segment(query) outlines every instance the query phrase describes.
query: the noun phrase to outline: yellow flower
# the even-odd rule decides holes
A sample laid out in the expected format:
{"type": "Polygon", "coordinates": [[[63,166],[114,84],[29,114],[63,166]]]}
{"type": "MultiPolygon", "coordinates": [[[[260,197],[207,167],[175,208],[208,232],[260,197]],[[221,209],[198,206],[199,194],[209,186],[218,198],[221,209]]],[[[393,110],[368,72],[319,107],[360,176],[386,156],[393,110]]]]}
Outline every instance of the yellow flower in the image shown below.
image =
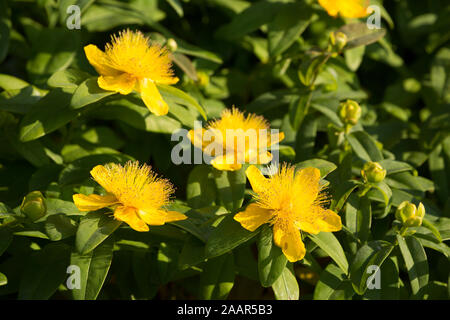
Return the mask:
{"type": "Polygon", "coordinates": [[[174,84],[178,82],[178,78],[173,76],[171,60],[167,49],[153,43],[139,31],[135,32],[127,30],[119,33],[119,36],[112,36],[111,42],[106,45],[104,53],[94,45],[89,45],[84,48],[87,59],[100,75],[98,79],[98,84],[100,88],[109,91],[114,91],[124,95],[128,94],[135,90],[140,93],[143,101],[150,111],[157,115],[164,115],[168,113],[168,105],[162,98],[155,84],[174,84]]]}
{"type": "Polygon", "coordinates": [[[151,167],[145,165],[139,166],[139,162],[133,162],[129,161],[123,166],[116,164],[110,164],[105,166],[99,165],[95,167],[91,170],[91,175],[108,193],[103,196],[94,194],[90,195],[76,194],[73,197],[74,202],[80,211],[92,211],[111,206],[114,210],[114,217],[118,220],[126,222],[132,228],[137,231],[149,231],[148,225],[162,225],[167,222],[182,220],[188,218],[180,213],[172,211],[167,211],[163,207],[168,204],[170,195],[173,193],[173,188],[168,180],[159,178],[151,171],[151,167]]]}
{"type": "Polygon", "coordinates": [[[273,227],[274,243],[280,247],[289,261],[293,262],[303,259],[306,252],[299,230],[313,234],[321,232],[332,232],[342,230],[341,217],[334,212],[323,207],[327,200],[320,184],[320,171],[315,168],[306,168],[295,171],[295,167],[284,165],[274,175],[266,179],[255,166],[251,166],[245,171],[255,194],[256,202],[249,204],[245,210],[235,215],[234,219],[240,223],[246,230],[253,231],[263,224],[270,223],[273,227]]]}
{"type": "Polygon", "coordinates": [[[247,163],[266,164],[272,160],[272,154],[266,150],[268,147],[284,139],[284,133],[271,133],[270,126],[268,122],[261,116],[250,114],[246,116],[236,108],[226,109],[221,113],[221,119],[210,122],[205,129],[195,130],[190,130],[188,136],[194,146],[200,148],[207,154],[213,157],[211,163],[216,169],[221,170],[233,171],[238,170],[242,167],[242,163],[247,163]]]}
{"type": "Polygon", "coordinates": [[[327,11],[329,15],[335,17],[339,14],[343,17],[350,18],[359,18],[366,17],[372,10],[367,10],[369,5],[369,0],[319,0],[319,4],[327,11]]]}

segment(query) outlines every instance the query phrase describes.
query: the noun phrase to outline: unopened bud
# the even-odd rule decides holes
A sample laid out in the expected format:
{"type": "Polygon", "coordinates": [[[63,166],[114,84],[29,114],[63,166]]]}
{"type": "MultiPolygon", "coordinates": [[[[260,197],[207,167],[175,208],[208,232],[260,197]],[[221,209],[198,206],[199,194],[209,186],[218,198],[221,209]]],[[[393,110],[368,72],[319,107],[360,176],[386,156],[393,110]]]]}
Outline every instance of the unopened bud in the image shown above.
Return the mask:
{"type": "Polygon", "coordinates": [[[174,52],[176,51],[178,47],[177,43],[173,38],[169,38],[166,43],[166,44],[170,51],[174,52]]]}
{"type": "Polygon", "coordinates": [[[47,210],[44,197],[40,191],[34,191],[26,195],[23,200],[20,208],[21,212],[33,221],[37,220],[45,215],[47,210]]]}
{"type": "Polygon", "coordinates": [[[359,104],[355,101],[351,100],[348,100],[344,102],[341,102],[338,111],[339,116],[343,123],[346,124],[355,125],[358,121],[361,116],[361,108],[359,104]]]}
{"type": "Polygon", "coordinates": [[[422,203],[419,204],[417,208],[414,204],[407,201],[404,201],[399,205],[395,214],[396,219],[402,222],[405,226],[410,227],[416,227],[420,226],[425,215],[425,209],[422,203]]]}
{"type": "Polygon", "coordinates": [[[346,34],[342,32],[331,32],[329,40],[331,45],[331,49],[336,52],[340,52],[346,45],[348,41],[348,38],[346,34]]]}
{"type": "Polygon", "coordinates": [[[197,82],[200,87],[206,87],[209,83],[209,75],[202,71],[198,71],[197,74],[197,78],[198,78],[197,82]]]}
{"type": "Polygon", "coordinates": [[[382,181],[385,177],[387,172],[386,171],[378,162],[370,162],[370,161],[365,163],[362,170],[361,171],[361,175],[364,179],[366,182],[373,183],[377,183],[382,181]]]}

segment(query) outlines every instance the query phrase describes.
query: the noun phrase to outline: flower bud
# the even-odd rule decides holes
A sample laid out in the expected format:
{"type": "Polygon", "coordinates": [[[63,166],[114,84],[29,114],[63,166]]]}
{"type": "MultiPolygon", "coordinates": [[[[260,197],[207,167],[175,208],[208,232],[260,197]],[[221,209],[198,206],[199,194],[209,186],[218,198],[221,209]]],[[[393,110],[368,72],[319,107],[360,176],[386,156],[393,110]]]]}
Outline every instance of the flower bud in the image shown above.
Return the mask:
{"type": "Polygon", "coordinates": [[[23,200],[20,208],[21,212],[33,221],[37,220],[45,215],[47,210],[44,197],[40,191],[34,191],[26,195],[23,200]]]}
{"type": "Polygon", "coordinates": [[[348,41],[348,38],[346,34],[342,32],[332,32],[330,35],[329,41],[331,45],[332,50],[338,52],[339,52],[344,48],[348,41]]]}
{"type": "Polygon", "coordinates": [[[370,161],[365,163],[362,170],[361,171],[361,175],[364,179],[367,182],[372,183],[376,183],[380,182],[385,179],[386,174],[386,170],[377,162],[370,162],[370,161]]]}
{"type": "Polygon", "coordinates": [[[416,227],[420,226],[425,215],[425,209],[422,203],[419,204],[417,208],[414,204],[407,201],[404,201],[399,205],[395,214],[396,219],[402,222],[405,226],[410,227],[416,227]]]}
{"type": "Polygon", "coordinates": [[[197,74],[197,79],[198,77],[197,83],[199,86],[204,88],[205,87],[209,84],[209,75],[202,71],[198,71],[197,74]]]}
{"type": "Polygon", "coordinates": [[[176,51],[178,47],[177,43],[173,38],[169,38],[166,43],[166,45],[170,51],[174,52],[176,51]]]}
{"type": "Polygon", "coordinates": [[[338,114],[342,122],[345,124],[355,125],[358,121],[361,116],[361,108],[357,102],[352,100],[348,100],[345,102],[341,102],[338,110],[338,114]]]}

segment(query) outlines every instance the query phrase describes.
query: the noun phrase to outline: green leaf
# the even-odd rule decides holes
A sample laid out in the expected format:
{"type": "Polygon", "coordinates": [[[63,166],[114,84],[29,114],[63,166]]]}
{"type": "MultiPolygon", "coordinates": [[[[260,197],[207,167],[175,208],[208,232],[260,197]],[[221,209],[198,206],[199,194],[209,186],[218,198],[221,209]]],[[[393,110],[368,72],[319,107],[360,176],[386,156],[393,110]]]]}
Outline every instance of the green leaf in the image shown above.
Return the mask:
{"type": "Polygon", "coordinates": [[[364,131],[357,131],[345,136],[346,137],[356,155],[362,159],[366,161],[373,161],[377,162],[383,160],[383,156],[380,150],[377,146],[375,140],[369,134],[364,131]]]}
{"type": "Polygon", "coordinates": [[[410,236],[402,237],[401,235],[397,235],[397,239],[400,249],[402,255],[406,266],[410,281],[413,296],[420,294],[423,289],[428,284],[429,276],[429,270],[427,258],[425,251],[421,243],[414,237],[410,236]]]}
{"type": "Polygon", "coordinates": [[[192,97],[183,91],[173,86],[158,84],[157,86],[160,91],[163,98],[170,106],[170,101],[192,108],[198,111],[205,121],[207,119],[206,112],[202,106],[192,97]]]}
{"type": "Polygon", "coordinates": [[[3,286],[7,284],[8,283],[8,279],[7,278],[5,274],[4,276],[4,274],[0,272],[0,286],[3,286]]]}
{"type": "Polygon", "coordinates": [[[271,227],[268,225],[264,225],[260,233],[258,241],[258,269],[259,277],[262,286],[269,287],[273,285],[283,272],[287,263],[287,260],[282,251],[273,241],[273,233],[271,227]]]}
{"type": "Polygon", "coordinates": [[[59,89],[54,89],[36,103],[24,117],[20,125],[20,141],[25,142],[37,139],[63,126],[78,116],[79,112],[75,110],[70,109],[70,102],[71,96],[70,94],[59,89]]]}
{"type": "Polygon", "coordinates": [[[366,24],[361,22],[361,23],[346,24],[337,31],[342,32],[347,35],[348,40],[347,44],[344,48],[344,50],[348,50],[356,47],[364,45],[368,45],[375,42],[384,37],[386,30],[382,28],[380,29],[369,29],[366,24]]]}
{"type": "Polygon", "coordinates": [[[50,240],[54,241],[58,241],[64,239],[73,235],[76,233],[77,229],[75,221],[63,214],[56,214],[48,217],[45,223],[45,230],[50,240]]]}
{"type": "Polygon", "coordinates": [[[328,174],[335,170],[337,167],[334,163],[321,159],[312,159],[304,161],[295,164],[296,171],[297,170],[304,168],[311,167],[319,169],[321,178],[325,178],[328,174]]]}
{"type": "Polygon", "coordinates": [[[358,69],[363,59],[365,51],[365,46],[361,46],[350,49],[344,51],[344,55],[346,63],[350,70],[355,71],[358,69]]]}
{"type": "Polygon", "coordinates": [[[255,31],[263,25],[268,23],[274,20],[276,13],[282,8],[282,4],[262,1],[253,4],[234,17],[230,23],[220,28],[216,33],[218,37],[222,37],[228,39],[237,39],[242,37],[251,32],[255,31]]]}
{"type": "Polygon", "coordinates": [[[379,240],[369,242],[360,248],[356,254],[352,262],[350,270],[350,277],[353,287],[358,294],[363,295],[367,288],[367,280],[370,275],[368,268],[370,266],[377,266],[379,269],[395,247],[393,245],[385,241],[379,240]]]}
{"type": "Polygon", "coordinates": [[[348,274],[348,269],[349,267],[348,262],[343,249],[340,243],[334,235],[333,233],[329,232],[321,232],[316,235],[312,234],[308,234],[308,237],[315,243],[330,256],[345,273],[348,274]]]}
{"type": "Polygon", "coordinates": [[[393,174],[406,171],[412,171],[414,168],[409,164],[405,162],[397,161],[389,159],[384,159],[380,161],[379,160],[380,165],[387,171],[387,175],[393,174]]]}
{"type": "Polygon", "coordinates": [[[235,273],[234,266],[234,257],[232,253],[211,259],[207,261],[200,279],[200,299],[209,300],[222,300],[226,299],[234,284],[235,273]]]}
{"type": "Polygon", "coordinates": [[[276,56],[281,54],[293,44],[307,28],[312,18],[311,12],[307,6],[303,3],[287,3],[276,15],[274,20],[268,25],[268,32],[269,52],[271,56],[276,56]]]}
{"type": "Polygon", "coordinates": [[[9,229],[3,228],[1,229],[0,230],[0,256],[7,250],[13,239],[13,235],[11,231],[9,229]]]}
{"type": "Polygon", "coordinates": [[[330,263],[322,272],[320,275],[319,280],[314,290],[314,300],[339,300],[350,299],[354,294],[354,292],[351,284],[346,277],[345,273],[339,267],[332,263],[330,263]]]}
{"type": "Polygon", "coordinates": [[[88,73],[77,69],[67,69],[65,70],[60,70],[55,73],[48,79],[47,84],[52,87],[57,88],[65,88],[76,89],[88,78],[92,76],[88,73]]]}
{"type": "Polygon", "coordinates": [[[376,300],[399,300],[400,296],[400,280],[398,267],[396,263],[389,257],[382,265],[378,271],[380,276],[380,287],[378,288],[367,289],[363,295],[363,299],[376,300]]]}
{"type": "Polygon", "coordinates": [[[246,242],[258,234],[259,230],[254,231],[256,232],[251,232],[245,229],[241,226],[239,222],[235,221],[232,214],[227,214],[227,215],[220,217],[217,222],[217,226],[211,232],[206,244],[205,253],[207,258],[219,256],[230,251],[241,244],[246,242]]]}
{"type": "Polygon", "coordinates": [[[166,0],[169,4],[175,11],[178,15],[179,17],[183,17],[184,14],[182,4],[181,5],[180,0],[166,0]]]}
{"type": "Polygon", "coordinates": [[[6,57],[8,53],[9,49],[10,41],[11,21],[7,18],[6,9],[7,9],[5,5],[0,5],[0,10],[2,11],[0,14],[0,62],[1,64],[6,57]]]}
{"type": "Polygon", "coordinates": [[[95,300],[97,297],[102,287],[107,275],[112,261],[114,244],[112,238],[109,238],[93,250],[88,253],[83,255],[76,252],[72,252],[70,263],[72,265],[78,266],[80,269],[80,288],[73,288],[72,291],[73,298],[76,300],[95,300]]]}
{"type": "Polygon", "coordinates": [[[355,195],[351,195],[350,200],[347,205],[345,219],[347,228],[353,233],[355,237],[363,243],[367,241],[371,233],[372,214],[370,200],[366,197],[361,198],[355,195]]]}
{"type": "Polygon", "coordinates": [[[98,212],[89,213],[85,216],[81,218],[79,226],[76,234],[75,245],[77,251],[81,254],[86,254],[93,250],[107,238],[121,225],[121,221],[116,220],[109,216],[104,213],[98,212]]]}
{"type": "Polygon", "coordinates": [[[41,250],[37,252],[32,256],[30,258],[21,280],[18,295],[18,299],[23,300],[42,300],[49,299],[55,292],[62,283],[66,277],[66,271],[69,261],[70,250],[68,246],[62,243],[53,243],[46,246],[41,250]]]}
{"type": "Polygon", "coordinates": [[[273,282],[272,288],[274,292],[276,300],[298,300],[300,295],[298,283],[293,271],[292,264],[288,264],[284,269],[282,273],[274,283],[273,282]]]}
{"type": "Polygon", "coordinates": [[[193,208],[200,208],[210,206],[213,204],[216,198],[216,188],[214,179],[212,177],[212,171],[210,166],[204,165],[196,165],[189,174],[187,183],[187,187],[186,191],[188,204],[193,208]]]}
{"type": "Polygon", "coordinates": [[[37,31],[36,38],[32,39],[32,47],[36,49],[32,57],[27,64],[27,70],[32,80],[38,84],[45,84],[50,76],[57,71],[62,70],[68,67],[74,58],[77,49],[79,45],[79,33],[71,31],[65,28],[44,28],[37,31]]]}
{"type": "Polygon", "coordinates": [[[230,211],[234,212],[240,208],[241,208],[243,202],[246,182],[245,167],[243,166],[240,170],[232,171],[220,171],[212,168],[217,191],[218,198],[222,205],[230,211]]]}
{"type": "Polygon", "coordinates": [[[78,109],[86,106],[93,103],[97,102],[106,97],[117,93],[113,91],[108,91],[104,90],[99,87],[97,82],[97,78],[90,78],[81,83],[75,91],[72,97],[70,104],[73,109],[78,109]]]}
{"type": "Polygon", "coordinates": [[[361,183],[357,181],[353,180],[348,180],[339,184],[334,191],[332,203],[330,208],[335,211],[338,212],[342,209],[347,199],[350,195],[357,187],[361,185],[361,183]]]}

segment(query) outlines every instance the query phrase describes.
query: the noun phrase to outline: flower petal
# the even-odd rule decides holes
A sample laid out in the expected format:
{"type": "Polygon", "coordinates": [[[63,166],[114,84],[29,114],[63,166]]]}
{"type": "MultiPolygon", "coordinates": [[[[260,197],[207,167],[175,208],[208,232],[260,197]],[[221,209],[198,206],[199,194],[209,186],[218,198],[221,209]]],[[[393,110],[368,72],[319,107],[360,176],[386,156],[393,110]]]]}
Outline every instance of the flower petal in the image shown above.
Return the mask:
{"type": "Polygon", "coordinates": [[[316,168],[309,167],[298,170],[295,174],[294,182],[295,186],[295,192],[298,196],[298,199],[301,199],[302,205],[306,208],[313,204],[317,198],[319,194],[320,188],[319,181],[320,183],[320,170],[316,168]]]}
{"type": "Polygon", "coordinates": [[[266,209],[262,208],[255,203],[252,203],[247,206],[245,210],[235,215],[234,219],[240,223],[242,227],[250,231],[254,231],[263,224],[268,223],[273,215],[271,210],[266,209]]]}
{"type": "Polygon", "coordinates": [[[156,82],[160,84],[172,85],[177,83],[179,80],[179,78],[177,77],[162,77],[158,79],[157,80],[156,82]]]}
{"type": "Polygon", "coordinates": [[[165,222],[173,222],[187,219],[187,215],[186,217],[184,214],[174,211],[166,211],[165,214],[165,222]]]}
{"type": "Polygon", "coordinates": [[[334,0],[319,0],[319,4],[325,9],[330,16],[336,17],[339,11],[339,5],[338,1],[334,0]]]}
{"type": "Polygon", "coordinates": [[[264,176],[256,166],[252,165],[250,166],[249,166],[245,173],[251,185],[254,192],[257,193],[261,193],[265,190],[270,187],[269,179],[265,178],[264,176]]]}
{"type": "Polygon", "coordinates": [[[295,262],[301,260],[305,256],[306,250],[304,245],[301,239],[300,231],[291,224],[278,223],[274,223],[273,231],[275,244],[281,248],[283,252],[287,259],[291,262],[295,262]]]}
{"type": "Polygon", "coordinates": [[[89,45],[84,47],[85,54],[89,62],[95,69],[100,75],[107,76],[116,76],[122,72],[110,67],[107,63],[107,58],[106,54],[99,49],[94,45],[89,45]]]}
{"type": "Polygon", "coordinates": [[[234,155],[226,154],[228,155],[218,156],[212,160],[211,161],[211,165],[215,168],[219,170],[226,171],[234,171],[239,170],[242,166],[243,165],[239,163],[235,163],[237,159],[235,159],[234,155]]]}
{"type": "Polygon", "coordinates": [[[74,194],[73,199],[74,203],[80,211],[95,211],[105,207],[107,207],[118,203],[118,201],[114,195],[110,194],[103,196],[94,194],[88,195],[78,194],[74,194]]]}
{"type": "Polygon", "coordinates": [[[118,206],[115,211],[114,213],[114,217],[118,220],[126,222],[130,227],[137,231],[144,232],[149,230],[149,228],[145,222],[141,219],[139,217],[137,213],[136,209],[132,208],[133,207],[118,206]]]}
{"type": "Polygon", "coordinates": [[[181,213],[174,211],[155,210],[157,209],[153,210],[140,210],[138,213],[140,218],[150,225],[163,225],[168,222],[171,222],[183,220],[188,219],[186,218],[188,217],[181,213]]]}
{"type": "Polygon", "coordinates": [[[297,227],[306,232],[313,234],[317,234],[320,232],[333,232],[338,231],[342,229],[342,224],[340,216],[331,210],[325,209],[318,206],[312,206],[308,215],[304,215],[301,220],[297,221],[296,224],[297,227]]]}
{"type": "Polygon", "coordinates": [[[97,166],[93,168],[90,172],[91,175],[97,183],[99,183],[107,192],[111,193],[112,187],[112,182],[109,176],[108,170],[102,165],[97,165],[97,166]]]}
{"type": "Polygon", "coordinates": [[[97,81],[100,88],[109,91],[114,91],[124,95],[131,93],[133,90],[136,82],[136,78],[126,73],[121,74],[116,76],[100,76],[97,81]]]}
{"type": "Polygon", "coordinates": [[[160,116],[168,114],[169,107],[162,97],[155,84],[152,80],[144,78],[139,81],[139,91],[141,94],[142,99],[149,110],[156,115],[160,116]]]}

